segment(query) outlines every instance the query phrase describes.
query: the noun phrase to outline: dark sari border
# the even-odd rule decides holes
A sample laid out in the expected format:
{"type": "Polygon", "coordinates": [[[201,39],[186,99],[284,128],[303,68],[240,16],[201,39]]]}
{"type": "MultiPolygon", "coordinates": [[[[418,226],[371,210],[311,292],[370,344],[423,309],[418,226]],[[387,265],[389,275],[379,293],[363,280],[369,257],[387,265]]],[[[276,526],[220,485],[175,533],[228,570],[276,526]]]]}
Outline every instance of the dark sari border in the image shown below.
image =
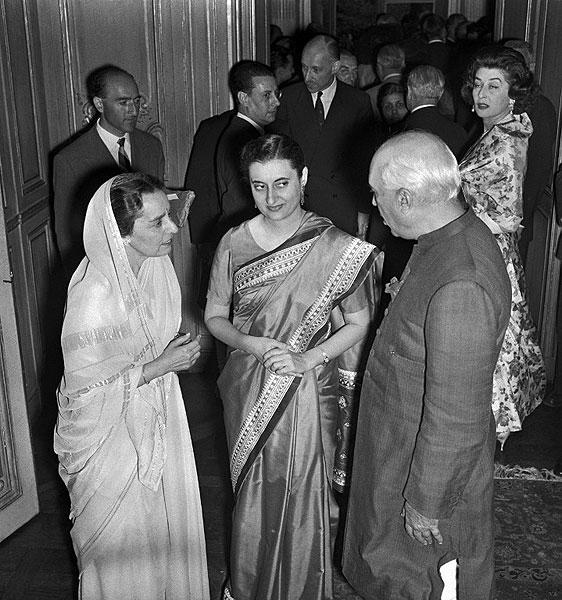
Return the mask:
{"type": "Polygon", "coordinates": [[[249,454],[239,474],[234,490],[234,496],[237,497],[240,489],[247,475],[255,460],[265,445],[270,435],[285,412],[286,409],[300,384],[302,377],[294,377],[292,382],[284,395],[277,408],[271,417],[267,426],[264,430],[249,454]]]}
{"type": "MultiPolygon", "coordinates": [[[[271,417],[268,424],[258,439],[254,447],[247,457],[246,461],[239,474],[234,489],[234,495],[237,496],[240,488],[244,481],[245,477],[253,463],[265,445],[270,435],[283,415],[289,403],[296,392],[302,378],[302,376],[294,378],[291,384],[285,393],[277,408],[271,417]]],[[[311,339],[307,349],[315,347],[317,342],[324,336],[329,326],[327,322],[311,339]]]]}

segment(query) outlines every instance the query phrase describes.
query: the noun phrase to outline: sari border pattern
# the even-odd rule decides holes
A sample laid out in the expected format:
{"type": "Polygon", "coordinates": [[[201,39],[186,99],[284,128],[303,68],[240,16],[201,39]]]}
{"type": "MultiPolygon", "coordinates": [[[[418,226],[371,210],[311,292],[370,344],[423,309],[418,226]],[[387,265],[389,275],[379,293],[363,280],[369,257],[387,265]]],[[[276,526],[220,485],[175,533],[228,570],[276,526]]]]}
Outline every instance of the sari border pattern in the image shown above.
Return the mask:
{"type": "Polygon", "coordinates": [[[291,271],[308,251],[315,240],[311,239],[285,249],[275,254],[268,255],[255,261],[248,265],[239,269],[234,275],[234,293],[238,293],[247,288],[259,285],[272,278],[284,275],[291,271]]]}
{"type": "MultiPolygon", "coordinates": [[[[293,352],[305,352],[317,332],[325,325],[335,300],[352,286],[363,265],[372,252],[373,247],[357,238],[354,238],[344,247],[338,262],[317,298],[305,313],[301,322],[290,337],[288,344],[293,352]]],[[[295,378],[294,376],[279,376],[271,373],[267,375],[263,386],[256,400],[244,420],[233,448],[230,465],[233,489],[238,489],[238,481],[246,463],[275,413],[278,409],[295,378]]],[[[293,269],[298,262],[291,261],[293,269]]],[[[287,256],[283,250],[282,257],[287,256]]],[[[255,266],[261,263],[257,260],[255,266]]],[[[258,277],[253,280],[255,284],[258,277]]],[[[279,270],[273,269],[278,274],[279,270]]]]}

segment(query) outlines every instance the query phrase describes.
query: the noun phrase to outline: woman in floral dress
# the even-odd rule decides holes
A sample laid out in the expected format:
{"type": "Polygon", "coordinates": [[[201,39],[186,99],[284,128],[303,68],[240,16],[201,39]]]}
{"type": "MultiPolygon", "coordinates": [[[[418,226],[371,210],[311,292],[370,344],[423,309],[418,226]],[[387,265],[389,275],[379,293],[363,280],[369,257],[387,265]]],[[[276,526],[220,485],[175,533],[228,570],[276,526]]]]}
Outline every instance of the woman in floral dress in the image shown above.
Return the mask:
{"type": "Polygon", "coordinates": [[[531,122],[524,109],[534,90],[533,78],[519,53],[509,48],[493,47],[482,50],[474,57],[467,70],[465,86],[476,113],[483,121],[484,132],[466,154],[460,164],[463,192],[468,203],[494,234],[504,257],[512,288],[512,305],[510,321],[498,362],[495,370],[492,407],[496,421],[496,433],[502,447],[510,432],[520,430],[522,421],[542,400],[546,383],[544,364],[527,303],[523,267],[517,245],[522,217],[522,189],[526,169],[528,140],[533,131],[531,122]]]}

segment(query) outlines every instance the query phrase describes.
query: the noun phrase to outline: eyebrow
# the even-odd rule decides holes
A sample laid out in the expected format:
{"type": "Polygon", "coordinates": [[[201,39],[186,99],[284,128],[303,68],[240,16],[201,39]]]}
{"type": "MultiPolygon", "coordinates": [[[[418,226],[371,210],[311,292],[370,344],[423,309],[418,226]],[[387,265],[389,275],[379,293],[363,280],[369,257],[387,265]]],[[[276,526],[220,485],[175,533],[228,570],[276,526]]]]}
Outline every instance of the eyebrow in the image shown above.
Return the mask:
{"type": "Polygon", "coordinates": [[[168,214],[168,211],[167,211],[162,214],[157,216],[149,221],[150,222],[154,222],[163,219],[166,214],[168,214]]]}
{"type": "MultiPolygon", "coordinates": [[[[291,178],[288,176],[281,176],[283,177],[279,177],[274,180],[273,183],[283,180],[286,180],[291,178]]],[[[251,182],[254,183],[264,183],[264,184],[266,183],[258,179],[251,179],[251,182]]]]}

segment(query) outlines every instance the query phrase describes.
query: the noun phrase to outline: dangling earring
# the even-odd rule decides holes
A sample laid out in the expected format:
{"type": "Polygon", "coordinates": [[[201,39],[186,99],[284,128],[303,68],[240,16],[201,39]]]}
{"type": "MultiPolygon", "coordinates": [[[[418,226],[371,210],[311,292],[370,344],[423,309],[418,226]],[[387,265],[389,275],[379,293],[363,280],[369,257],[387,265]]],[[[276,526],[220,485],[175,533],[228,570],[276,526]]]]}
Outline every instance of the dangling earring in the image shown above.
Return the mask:
{"type": "Polygon", "coordinates": [[[129,245],[129,239],[127,238],[122,238],[123,242],[124,247],[125,246],[129,245]]]}
{"type": "Polygon", "coordinates": [[[304,187],[301,187],[300,199],[300,203],[301,207],[304,206],[304,187]]]}
{"type": "Polygon", "coordinates": [[[515,101],[514,99],[510,99],[509,101],[510,107],[510,111],[513,112],[514,106],[515,105],[515,101]]]}

